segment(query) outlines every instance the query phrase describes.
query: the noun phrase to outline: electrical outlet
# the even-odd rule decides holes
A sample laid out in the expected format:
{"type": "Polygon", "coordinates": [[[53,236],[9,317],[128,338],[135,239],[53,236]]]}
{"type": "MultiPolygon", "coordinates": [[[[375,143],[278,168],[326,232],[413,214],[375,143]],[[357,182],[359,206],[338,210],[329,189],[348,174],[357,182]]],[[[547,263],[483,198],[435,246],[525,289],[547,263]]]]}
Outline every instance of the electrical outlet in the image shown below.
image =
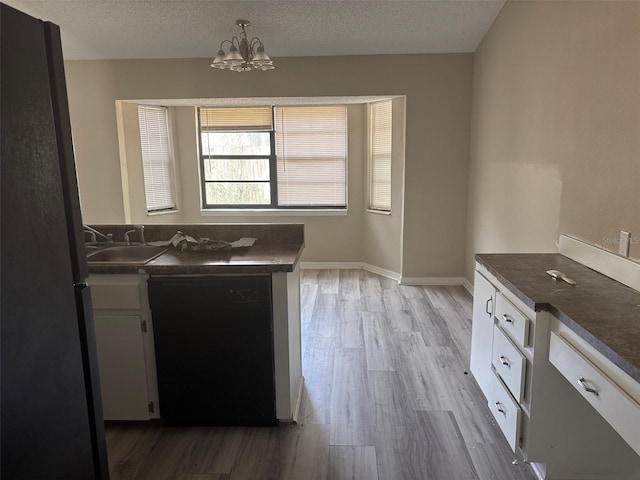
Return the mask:
{"type": "Polygon", "coordinates": [[[627,257],[629,256],[630,238],[630,233],[625,231],[620,231],[619,247],[619,251],[618,253],[623,256],[627,257]]]}

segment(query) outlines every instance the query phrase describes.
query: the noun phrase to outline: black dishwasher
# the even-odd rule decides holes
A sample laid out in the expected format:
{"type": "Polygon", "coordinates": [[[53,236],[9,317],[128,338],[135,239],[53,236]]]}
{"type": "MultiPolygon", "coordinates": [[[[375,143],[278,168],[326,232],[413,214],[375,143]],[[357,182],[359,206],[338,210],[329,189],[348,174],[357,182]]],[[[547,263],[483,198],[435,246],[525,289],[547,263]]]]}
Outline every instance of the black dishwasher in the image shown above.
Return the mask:
{"type": "Polygon", "coordinates": [[[159,389],[160,415],[166,425],[218,425],[269,426],[276,425],[274,376],[271,279],[269,275],[250,276],[151,276],[148,281],[150,305],[152,312],[159,389]]]}

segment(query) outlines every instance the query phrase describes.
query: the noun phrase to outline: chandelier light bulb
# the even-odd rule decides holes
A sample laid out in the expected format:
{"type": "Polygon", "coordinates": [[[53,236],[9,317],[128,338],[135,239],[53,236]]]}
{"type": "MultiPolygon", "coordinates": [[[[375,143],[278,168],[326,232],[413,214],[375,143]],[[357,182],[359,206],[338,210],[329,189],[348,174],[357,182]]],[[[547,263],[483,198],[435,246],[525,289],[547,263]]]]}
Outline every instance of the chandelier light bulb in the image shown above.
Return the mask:
{"type": "Polygon", "coordinates": [[[253,57],[253,62],[256,66],[261,65],[271,65],[272,63],[271,59],[270,58],[266,53],[263,46],[259,46],[257,50],[257,52],[253,57]]]}
{"type": "Polygon", "coordinates": [[[232,64],[232,65],[244,62],[245,61],[243,57],[238,51],[237,46],[236,48],[233,44],[229,49],[229,53],[224,57],[224,62],[228,64],[232,64]]]}
{"type": "Polygon", "coordinates": [[[224,69],[225,65],[224,61],[225,53],[223,50],[219,50],[216,57],[214,58],[212,62],[211,67],[222,69],[224,69]]]}

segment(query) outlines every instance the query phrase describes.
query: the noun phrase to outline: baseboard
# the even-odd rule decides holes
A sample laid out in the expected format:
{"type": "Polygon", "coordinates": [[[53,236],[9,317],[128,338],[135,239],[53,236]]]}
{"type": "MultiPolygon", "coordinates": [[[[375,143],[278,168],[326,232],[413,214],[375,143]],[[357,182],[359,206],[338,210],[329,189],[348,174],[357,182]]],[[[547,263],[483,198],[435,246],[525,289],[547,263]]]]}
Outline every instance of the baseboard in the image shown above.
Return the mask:
{"type": "Polygon", "coordinates": [[[301,269],[351,269],[364,270],[398,281],[400,280],[400,274],[374,265],[360,262],[301,262],[301,269]]]}
{"type": "Polygon", "coordinates": [[[399,280],[401,285],[407,285],[444,286],[451,285],[460,286],[464,286],[466,281],[465,277],[403,277],[399,280]]]}
{"type": "Polygon", "coordinates": [[[363,262],[300,262],[300,269],[363,269],[363,262]]]}
{"type": "Polygon", "coordinates": [[[468,292],[470,294],[473,296],[473,284],[470,282],[465,278],[463,281],[462,285],[468,292]]]}
{"type": "Polygon", "coordinates": [[[545,471],[546,469],[544,464],[534,463],[535,462],[530,462],[528,463],[537,479],[540,480],[544,480],[546,473],[545,471]]]}
{"type": "Polygon", "coordinates": [[[446,286],[450,285],[459,286],[461,285],[471,293],[473,289],[472,285],[463,277],[402,277],[399,273],[366,263],[356,262],[300,262],[300,269],[362,269],[397,281],[402,285],[418,285],[446,286]]]}
{"type": "Polygon", "coordinates": [[[400,282],[401,275],[399,273],[379,267],[370,264],[364,263],[362,268],[367,271],[392,279],[396,281],[400,282]]]}

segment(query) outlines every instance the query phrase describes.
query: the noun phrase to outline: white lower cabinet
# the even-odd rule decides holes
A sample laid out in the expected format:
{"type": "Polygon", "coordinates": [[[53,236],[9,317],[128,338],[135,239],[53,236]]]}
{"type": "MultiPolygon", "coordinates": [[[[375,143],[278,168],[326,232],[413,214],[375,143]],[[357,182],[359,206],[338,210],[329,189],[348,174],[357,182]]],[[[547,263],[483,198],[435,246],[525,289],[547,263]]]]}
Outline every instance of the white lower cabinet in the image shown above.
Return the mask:
{"type": "Polygon", "coordinates": [[[98,361],[104,420],[147,420],[159,417],[157,386],[151,316],[147,296],[147,275],[92,275],[87,279],[92,292],[98,361]]]}
{"type": "Polygon", "coordinates": [[[489,408],[511,448],[531,464],[538,477],[545,480],[640,480],[640,383],[626,381],[623,375],[617,377],[614,370],[607,370],[612,363],[600,356],[584,354],[590,346],[575,340],[577,336],[548,312],[531,310],[481,264],[477,262],[475,279],[471,358],[471,370],[487,400],[489,408]],[[601,368],[590,365],[597,357],[601,368]],[[582,352],[573,347],[577,344],[581,346],[582,352]]]}
{"type": "Polygon", "coordinates": [[[519,404],[523,399],[526,363],[526,359],[524,355],[512,342],[497,324],[493,328],[492,367],[495,372],[504,382],[508,390],[519,404]]]}
{"type": "Polygon", "coordinates": [[[493,382],[491,370],[486,366],[491,364],[493,336],[494,314],[496,289],[483,275],[476,271],[474,282],[473,311],[473,317],[471,347],[470,369],[479,385],[484,392],[490,389],[493,382]]]}
{"type": "Polygon", "coordinates": [[[140,316],[130,315],[94,315],[96,338],[103,409],[105,420],[149,420],[149,401],[143,339],[143,333],[141,329],[142,320],[140,316]]]}
{"type": "Polygon", "coordinates": [[[551,362],[565,378],[576,390],[618,433],[640,456],[640,396],[639,392],[640,388],[627,392],[583,354],[572,345],[570,339],[551,331],[549,358],[551,362]]]}

